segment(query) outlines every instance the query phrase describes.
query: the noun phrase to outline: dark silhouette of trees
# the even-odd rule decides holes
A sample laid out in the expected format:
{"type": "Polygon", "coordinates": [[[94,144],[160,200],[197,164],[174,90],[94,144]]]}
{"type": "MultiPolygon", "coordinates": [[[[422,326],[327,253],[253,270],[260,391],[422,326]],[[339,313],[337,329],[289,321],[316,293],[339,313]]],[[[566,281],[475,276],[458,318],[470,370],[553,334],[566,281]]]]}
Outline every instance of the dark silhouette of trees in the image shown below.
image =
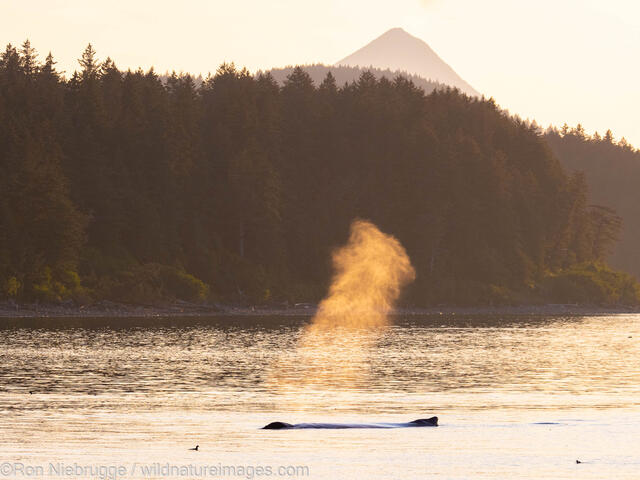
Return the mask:
{"type": "Polygon", "coordinates": [[[0,283],[3,287],[3,294],[12,297],[36,295],[48,300],[60,299],[81,288],[76,270],[81,249],[84,243],[85,216],[79,212],[69,196],[68,183],[62,168],[64,155],[59,136],[59,124],[64,106],[61,83],[54,69],[51,56],[43,67],[37,63],[34,50],[26,40],[19,52],[9,44],[0,57],[0,283]]]}
{"type": "Polygon", "coordinates": [[[573,129],[566,125],[561,130],[549,129],[545,135],[545,139],[566,169],[571,172],[580,172],[584,183],[589,188],[590,201],[600,205],[589,208],[596,237],[593,255],[603,260],[608,260],[615,267],[640,277],[640,191],[637,186],[640,179],[640,151],[634,149],[623,139],[616,142],[610,129],[601,137],[597,132],[592,136],[586,135],[580,124],[573,129]],[[615,241],[619,236],[620,242],[615,241]]]}
{"type": "MultiPolygon", "coordinates": [[[[634,301],[636,284],[601,265],[620,232],[620,219],[611,208],[591,205],[584,175],[567,175],[537,128],[505,114],[490,100],[471,98],[446,88],[424,90],[402,75],[392,79],[369,71],[346,84],[329,72],[318,82],[304,68],[294,67],[280,85],[271,73],[254,76],[227,63],[203,82],[184,74],[160,77],[153,71],[120,71],[111,59],[100,62],[90,44],[79,59],[80,69],[67,79],[61,77],[50,54],[42,64],[28,41],[19,50],[9,45],[0,58],[0,295],[21,300],[73,298],[149,302],[175,299],[241,301],[315,301],[323,295],[331,274],[330,251],[344,242],[353,218],[368,218],[405,245],[418,274],[404,301],[425,305],[437,303],[485,303],[580,297],[589,290],[601,301],[634,301]]],[[[585,143],[584,132],[567,133],[562,138],[574,135],[578,144],[585,143]]],[[[612,143],[610,133],[598,143],[612,143]]]]}

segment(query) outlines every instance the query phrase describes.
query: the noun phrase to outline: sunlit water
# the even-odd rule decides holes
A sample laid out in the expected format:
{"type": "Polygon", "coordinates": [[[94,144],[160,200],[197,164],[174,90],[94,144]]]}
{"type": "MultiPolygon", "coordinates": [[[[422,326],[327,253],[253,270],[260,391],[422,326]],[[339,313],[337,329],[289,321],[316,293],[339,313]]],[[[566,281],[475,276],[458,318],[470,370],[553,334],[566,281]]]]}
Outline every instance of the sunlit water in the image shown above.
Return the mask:
{"type": "Polygon", "coordinates": [[[49,478],[86,478],[91,475],[52,472],[51,465],[123,467],[112,478],[167,478],[167,467],[173,467],[173,478],[482,478],[640,478],[640,315],[560,318],[428,317],[396,318],[388,331],[345,334],[326,357],[317,351],[312,366],[297,347],[305,319],[280,318],[0,320],[0,477],[33,478],[39,466],[49,478]],[[404,422],[436,415],[441,419],[439,428],[268,431],[259,428],[274,420],[290,422],[404,422]],[[343,363],[358,346],[352,362],[343,363]],[[187,450],[199,443],[200,451],[187,450]]]}

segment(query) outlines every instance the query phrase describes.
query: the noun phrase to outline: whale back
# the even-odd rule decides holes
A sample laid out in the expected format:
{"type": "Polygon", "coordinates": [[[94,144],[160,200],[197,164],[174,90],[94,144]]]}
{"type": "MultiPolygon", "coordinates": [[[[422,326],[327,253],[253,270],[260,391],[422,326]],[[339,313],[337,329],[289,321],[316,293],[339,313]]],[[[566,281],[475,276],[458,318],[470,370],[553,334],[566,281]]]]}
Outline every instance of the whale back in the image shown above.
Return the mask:
{"type": "Polygon", "coordinates": [[[352,424],[330,423],[304,423],[292,424],[278,421],[270,423],[262,428],[264,429],[272,430],[291,429],[336,429],[359,428],[392,428],[415,427],[421,427],[438,426],[438,417],[434,416],[426,419],[419,419],[405,423],[372,423],[352,424]]]}
{"type": "Polygon", "coordinates": [[[370,428],[395,428],[400,425],[380,423],[360,423],[356,424],[328,423],[300,423],[298,424],[294,424],[291,428],[298,429],[347,429],[370,428]]]}

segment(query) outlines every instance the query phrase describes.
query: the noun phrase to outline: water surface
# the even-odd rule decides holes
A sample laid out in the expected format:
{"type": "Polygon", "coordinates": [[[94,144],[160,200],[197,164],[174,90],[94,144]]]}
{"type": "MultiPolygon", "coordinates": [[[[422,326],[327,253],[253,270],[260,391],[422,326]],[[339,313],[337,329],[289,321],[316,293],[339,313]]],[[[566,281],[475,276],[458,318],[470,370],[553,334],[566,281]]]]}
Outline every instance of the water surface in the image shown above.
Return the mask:
{"type": "MultiPolygon", "coordinates": [[[[442,316],[394,318],[394,325],[385,331],[336,333],[329,349],[299,348],[305,318],[75,319],[0,320],[0,462],[46,467],[51,463],[124,466],[128,473],[117,478],[166,478],[141,469],[152,464],[176,466],[198,465],[272,467],[276,478],[639,478],[640,452],[635,443],[640,434],[640,316],[619,316],[509,318],[442,316]],[[276,420],[291,422],[405,422],[434,415],[440,418],[441,427],[382,430],[259,431],[259,427],[276,420]],[[277,474],[280,467],[309,467],[287,476],[277,474]],[[199,443],[200,452],[187,450],[199,443]]],[[[251,478],[250,474],[213,476],[194,470],[184,478],[251,478]]],[[[23,477],[14,467],[3,476],[23,477]]]]}

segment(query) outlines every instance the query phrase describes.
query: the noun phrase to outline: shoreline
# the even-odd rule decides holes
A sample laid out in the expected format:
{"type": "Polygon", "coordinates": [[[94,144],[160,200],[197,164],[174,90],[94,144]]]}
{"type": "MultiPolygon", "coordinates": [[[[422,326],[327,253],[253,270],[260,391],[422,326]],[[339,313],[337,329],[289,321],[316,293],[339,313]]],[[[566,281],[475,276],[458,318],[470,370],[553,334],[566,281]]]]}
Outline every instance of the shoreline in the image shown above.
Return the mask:
{"type": "MultiPolygon", "coordinates": [[[[86,305],[62,304],[15,304],[8,302],[0,302],[0,318],[122,318],[126,317],[139,318],[166,317],[243,317],[290,316],[311,317],[317,312],[317,305],[303,304],[292,306],[266,306],[262,305],[246,306],[215,304],[194,304],[186,302],[177,302],[165,305],[133,305],[104,301],[86,305]]],[[[640,306],[608,306],[565,304],[542,304],[536,305],[502,306],[444,306],[423,308],[413,307],[400,307],[391,312],[391,316],[481,315],[532,316],[554,316],[567,315],[572,316],[593,315],[630,314],[640,313],[640,306]]]]}

